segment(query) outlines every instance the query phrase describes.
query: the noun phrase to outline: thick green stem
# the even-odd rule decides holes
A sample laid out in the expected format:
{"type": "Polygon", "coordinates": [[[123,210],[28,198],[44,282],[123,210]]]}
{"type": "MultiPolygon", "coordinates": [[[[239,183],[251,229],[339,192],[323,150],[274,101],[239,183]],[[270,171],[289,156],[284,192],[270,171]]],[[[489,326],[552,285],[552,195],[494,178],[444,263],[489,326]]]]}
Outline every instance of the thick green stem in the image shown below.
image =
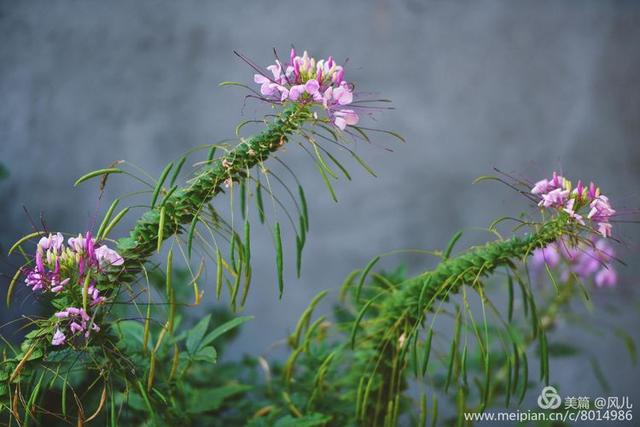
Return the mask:
{"type": "Polygon", "coordinates": [[[189,181],[189,185],[176,191],[159,205],[144,213],[137,222],[128,237],[119,240],[117,249],[125,261],[125,273],[118,276],[118,283],[133,281],[141,267],[154,252],[158,246],[159,235],[166,239],[184,230],[183,225],[190,223],[199,210],[222,190],[222,185],[226,179],[238,180],[244,178],[250,168],[267,159],[269,155],[277,150],[287,141],[289,136],[300,128],[304,122],[310,118],[309,110],[303,106],[293,105],[284,110],[264,131],[242,142],[234,149],[215,160],[195,177],[189,181]],[[164,227],[160,233],[161,222],[164,227]],[[160,212],[164,210],[164,219],[160,212]]]}
{"type": "Polygon", "coordinates": [[[399,285],[393,297],[387,299],[381,313],[384,319],[398,319],[408,309],[415,316],[423,316],[426,309],[436,300],[447,300],[449,295],[456,294],[462,285],[475,285],[479,283],[480,279],[493,273],[498,267],[511,266],[516,262],[529,256],[535,249],[545,247],[567,233],[565,220],[561,218],[545,223],[537,232],[520,237],[514,237],[507,240],[495,241],[472,249],[456,257],[441,262],[435,269],[416,276],[399,285]]]}
{"type": "Polygon", "coordinates": [[[402,282],[387,295],[379,306],[375,316],[362,323],[363,337],[359,346],[360,352],[365,347],[371,349],[372,356],[363,367],[364,371],[374,369],[381,380],[378,386],[370,391],[382,394],[382,406],[371,401],[365,402],[366,408],[362,421],[363,425],[375,426],[380,417],[380,408],[386,408],[387,402],[394,402],[404,386],[405,379],[403,366],[407,362],[397,355],[405,355],[406,346],[410,346],[410,338],[416,327],[422,323],[427,312],[431,310],[435,301],[448,299],[450,295],[458,293],[463,285],[481,286],[481,279],[491,274],[499,267],[512,267],[515,262],[526,259],[535,249],[545,247],[569,232],[566,219],[560,217],[541,226],[536,232],[523,236],[489,243],[472,249],[456,257],[443,261],[434,269],[402,282]]]}

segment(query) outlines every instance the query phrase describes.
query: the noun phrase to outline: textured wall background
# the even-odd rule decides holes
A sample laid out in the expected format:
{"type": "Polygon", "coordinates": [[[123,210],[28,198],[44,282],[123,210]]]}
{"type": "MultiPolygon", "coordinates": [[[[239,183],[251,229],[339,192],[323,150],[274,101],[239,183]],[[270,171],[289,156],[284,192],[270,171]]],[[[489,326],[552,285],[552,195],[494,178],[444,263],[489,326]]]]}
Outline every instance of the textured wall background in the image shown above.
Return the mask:
{"type": "MultiPolygon", "coordinates": [[[[356,171],[353,182],[335,185],[341,202],[335,205],[302,151],[293,147],[284,155],[305,184],[310,203],[312,228],[301,281],[289,274],[284,300],[277,302],[271,256],[256,261],[254,290],[246,311],[257,318],[234,347],[234,354],[262,352],[285,334],[314,293],[336,287],[350,270],[363,265],[375,254],[397,248],[441,248],[458,228],[484,226],[499,215],[516,214],[527,206],[519,196],[492,184],[471,186],[472,179],[497,167],[535,179],[558,167],[570,176],[596,179],[619,205],[640,206],[640,147],[640,4],[630,1],[423,2],[418,0],[372,1],[277,2],[199,1],[168,2],[150,1],[0,1],[0,159],[11,171],[10,179],[0,183],[0,241],[4,246],[31,229],[20,204],[36,215],[43,211],[52,230],[81,231],[91,224],[97,201],[96,187],[71,188],[77,175],[124,158],[158,174],[165,163],[196,145],[232,136],[238,120],[259,116],[262,108],[250,102],[244,110],[241,91],[216,87],[223,80],[251,81],[252,71],[231,53],[234,48],[265,65],[271,62],[271,47],[285,51],[292,42],[318,56],[350,57],[348,78],[393,100],[397,110],[379,115],[377,126],[398,131],[409,141],[390,154],[376,147],[360,147],[360,153],[379,172],[378,180],[356,171]]],[[[612,318],[598,309],[592,316],[594,322],[610,321],[637,331],[638,305],[630,301],[639,282],[638,251],[633,242],[625,254],[630,266],[622,269],[623,283],[616,291],[596,292],[596,306],[610,305],[618,314],[612,318]]],[[[610,335],[584,341],[612,375],[609,379],[616,394],[632,393],[639,405],[638,370],[630,365],[620,342],[610,335]]],[[[555,365],[556,381],[569,393],[595,396],[600,392],[585,363],[555,365]]],[[[268,232],[255,237],[255,253],[271,252],[268,232]]],[[[122,179],[111,179],[111,195],[126,192],[131,184],[122,179]]],[[[637,244],[640,240],[639,227],[622,227],[622,236],[637,244]]],[[[425,267],[418,258],[399,258],[415,271],[425,267]]],[[[487,237],[470,231],[466,243],[487,237]]],[[[2,271],[12,269],[3,261],[2,271]]],[[[558,332],[570,336],[565,327],[558,332]]]]}

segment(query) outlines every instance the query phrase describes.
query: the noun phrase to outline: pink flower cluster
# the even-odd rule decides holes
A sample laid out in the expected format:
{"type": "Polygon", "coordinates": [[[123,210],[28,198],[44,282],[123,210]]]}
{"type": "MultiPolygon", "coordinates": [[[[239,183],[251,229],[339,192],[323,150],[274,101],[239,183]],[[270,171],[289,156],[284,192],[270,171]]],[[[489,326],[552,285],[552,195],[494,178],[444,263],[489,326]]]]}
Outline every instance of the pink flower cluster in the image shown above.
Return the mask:
{"type": "Polygon", "coordinates": [[[584,217],[586,212],[586,218],[591,221],[597,231],[605,238],[611,236],[612,226],[609,220],[616,212],[611,206],[608,198],[601,194],[600,190],[592,181],[587,188],[579,180],[576,187],[572,188],[572,182],[554,172],[552,178],[538,181],[532,189],[531,193],[540,197],[539,206],[560,211],[564,213],[581,225],[586,225],[584,217]]]}
{"type": "Polygon", "coordinates": [[[553,243],[542,249],[536,249],[532,255],[531,265],[534,272],[540,271],[545,264],[550,268],[560,268],[563,280],[567,280],[570,274],[574,273],[583,280],[593,279],[597,287],[611,287],[616,285],[618,280],[617,272],[612,264],[615,254],[614,250],[605,239],[599,239],[594,242],[573,245],[563,240],[559,242],[553,243]]]}
{"type": "MultiPolygon", "coordinates": [[[[88,231],[84,236],[80,234],[76,237],[68,238],[66,246],[61,233],[53,234],[41,238],[38,242],[34,259],[34,267],[23,270],[26,285],[36,291],[41,290],[46,293],[63,296],[69,301],[82,302],[85,282],[87,282],[87,295],[91,308],[104,302],[105,298],[101,295],[96,283],[98,276],[103,273],[105,268],[111,266],[121,266],[124,262],[123,258],[115,251],[104,245],[96,246],[96,241],[88,231]]],[[[84,331],[87,338],[89,333],[88,325],[89,317],[85,310],[71,306],[55,315],[59,319],[69,319],[69,331],[73,335],[84,331]]],[[[65,341],[67,336],[58,327],[52,341],[52,345],[62,345],[65,341]]],[[[90,329],[98,332],[99,327],[92,322],[90,329]]]]}
{"type": "Polygon", "coordinates": [[[52,345],[58,346],[64,344],[68,336],[61,330],[60,325],[62,322],[66,322],[70,335],[75,335],[83,332],[86,339],[90,336],[91,331],[99,332],[100,328],[90,317],[84,309],[73,307],[68,307],[64,310],[54,314],[60,321],[52,340],[52,345]]]}
{"type": "Polygon", "coordinates": [[[289,62],[283,64],[280,60],[276,59],[275,64],[268,66],[267,70],[272,74],[254,74],[254,82],[261,85],[260,92],[265,99],[278,102],[285,102],[289,101],[304,104],[314,104],[321,105],[327,113],[332,123],[343,131],[347,125],[354,125],[358,123],[359,117],[355,111],[346,107],[353,102],[353,87],[344,80],[344,68],[336,63],[332,57],[325,60],[321,59],[317,61],[305,51],[302,56],[297,56],[293,48],[290,53],[289,62]]]}

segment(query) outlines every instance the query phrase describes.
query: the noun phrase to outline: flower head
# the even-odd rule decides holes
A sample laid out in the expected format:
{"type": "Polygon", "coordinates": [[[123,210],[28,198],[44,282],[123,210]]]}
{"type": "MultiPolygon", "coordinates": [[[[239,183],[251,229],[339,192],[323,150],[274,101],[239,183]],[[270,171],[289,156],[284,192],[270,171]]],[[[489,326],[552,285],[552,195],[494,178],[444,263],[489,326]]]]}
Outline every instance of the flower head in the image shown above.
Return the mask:
{"type": "Polygon", "coordinates": [[[569,219],[582,226],[586,226],[585,217],[589,220],[593,229],[605,238],[611,236],[612,226],[610,220],[616,213],[606,196],[601,194],[600,190],[592,181],[587,189],[580,180],[573,190],[571,181],[553,171],[552,179],[543,179],[535,183],[530,192],[539,198],[538,205],[545,208],[567,215],[569,219]]]}
{"type": "Polygon", "coordinates": [[[95,249],[95,255],[101,268],[104,268],[108,266],[120,266],[124,264],[124,260],[116,251],[111,249],[105,245],[103,245],[95,249]]]}
{"type": "Polygon", "coordinates": [[[64,298],[69,307],[54,314],[56,329],[52,339],[52,345],[58,346],[69,342],[69,337],[83,334],[87,339],[91,332],[96,332],[100,329],[91,318],[91,312],[106,300],[98,286],[101,277],[107,268],[122,266],[125,260],[114,250],[103,244],[99,245],[91,234],[87,232],[68,239],[66,246],[62,233],[50,234],[40,239],[37,245],[32,267],[23,270],[25,284],[33,290],[51,294],[55,297],[64,298]],[[85,289],[85,284],[88,305],[83,306],[85,289]]]}
{"type": "Polygon", "coordinates": [[[84,338],[89,338],[91,332],[99,332],[100,328],[92,319],[84,309],[75,307],[68,307],[64,310],[56,313],[54,315],[58,320],[58,328],[54,338],[53,345],[59,345],[64,343],[66,337],[60,328],[66,328],[71,336],[84,336],[84,338]],[[63,337],[60,342],[60,339],[56,340],[56,334],[58,338],[63,337]],[[60,344],[54,344],[57,340],[60,344]]]}
{"type": "Polygon", "coordinates": [[[595,277],[595,282],[598,287],[612,287],[616,285],[618,280],[617,273],[614,268],[604,268],[599,271],[598,272],[595,277]]]}
{"type": "Polygon", "coordinates": [[[53,336],[52,341],[52,345],[57,346],[64,344],[66,337],[64,333],[59,329],[56,329],[56,331],[53,336]]]}
{"type": "Polygon", "coordinates": [[[615,254],[614,250],[607,239],[601,238],[594,241],[575,244],[565,239],[552,243],[545,248],[537,249],[532,253],[531,266],[533,273],[540,273],[545,263],[549,268],[560,270],[561,276],[567,280],[572,273],[582,280],[593,280],[597,287],[612,287],[617,283],[617,273],[613,265],[615,254]]]}
{"type": "Polygon", "coordinates": [[[532,258],[532,265],[534,269],[538,269],[547,264],[551,269],[557,266],[561,259],[561,255],[556,244],[552,243],[546,247],[537,249],[533,251],[532,258]]]}
{"type": "Polygon", "coordinates": [[[333,58],[316,60],[305,51],[302,56],[297,55],[296,51],[292,48],[288,62],[283,63],[277,58],[274,64],[267,67],[267,72],[254,75],[254,82],[260,85],[260,94],[267,100],[280,103],[291,102],[307,105],[315,105],[320,106],[326,111],[328,118],[334,125],[343,130],[349,125],[354,125],[358,123],[359,117],[355,111],[345,107],[352,104],[354,97],[353,86],[344,80],[344,68],[336,63],[333,58]]]}
{"type": "Polygon", "coordinates": [[[44,250],[52,249],[57,252],[61,250],[63,246],[64,242],[64,238],[60,232],[55,235],[49,234],[48,237],[42,237],[38,243],[38,247],[44,250]]]}

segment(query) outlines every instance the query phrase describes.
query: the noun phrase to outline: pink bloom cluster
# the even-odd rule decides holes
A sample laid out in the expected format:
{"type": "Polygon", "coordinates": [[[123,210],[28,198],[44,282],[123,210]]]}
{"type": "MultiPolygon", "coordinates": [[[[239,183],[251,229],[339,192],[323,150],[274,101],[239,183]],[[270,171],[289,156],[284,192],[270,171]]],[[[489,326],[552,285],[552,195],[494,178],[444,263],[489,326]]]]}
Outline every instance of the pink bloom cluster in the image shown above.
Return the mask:
{"type": "Polygon", "coordinates": [[[597,287],[611,287],[616,285],[618,278],[617,273],[612,264],[615,254],[614,250],[608,243],[606,239],[598,239],[597,241],[573,246],[569,243],[563,240],[557,243],[553,243],[542,249],[536,249],[532,255],[531,266],[535,272],[540,271],[545,264],[550,268],[557,268],[561,270],[563,280],[568,279],[570,273],[574,273],[583,280],[593,279],[597,287]]]}
{"type": "MultiPolygon", "coordinates": [[[[33,267],[24,270],[26,286],[30,287],[35,291],[41,290],[46,293],[52,293],[56,295],[64,295],[68,301],[81,301],[85,283],[88,279],[87,292],[91,307],[95,306],[104,302],[105,298],[101,296],[95,280],[109,266],[121,266],[124,262],[123,258],[115,251],[104,245],[96,246],[96,241],[88,231],[84,236],[80,234],[76,237],[68,238],[66,246],[61,233],[53,234],[41,238],[37,245],[33,267]]],[[[67,309],[55,314],[58,319],[69,319],[69,331],[74,334],[85,331],[88,338],[87,324],[89,317],[85,310],[69,306],[67,309]]],[[[65,342],[66,337],[59,327],[52,340],[52,345],[59,345],[65,342]]],[[[93,324],[90,330],[99,331],[97,325],[93,324]]]]}
{"type": "Polygon", "coordinates": [[[261,85],[260,93],[267,99],[278,102],[290,101],[305,104],[314,104],[321,105],[327,113],[332,123],[342,130],[348,125],[356,125],[359,120],[358,114],[352,109],[346,107],[353,102],[353,93],[352,86],[344,80],[344,68],[336,63],[333,58],[323,59],[317,61],[305,51],[302,56],[297,56],[293,48],[290,53],[289,62],[283,64],[280,60],[276,59],[275,64],[268,66],[267,70],[272,74],[254,74],[254,82],[261,85]]]}
{"type": "Polygon", "coordinates": [[[616,212],[611,206],[608,198],[601,194],[600,190],[592,181],[587,188],[579,180],[576,187],[572,188],[572,182],[554,172],[552,178],[538,181],[532,189],[531,193],[540,197],[539,206],[564,212],[581,225],[586,225],[584,217],[590,220],[599,233],[605,238],[611,236],[612,226],[609,220],[616,212]]]}
{"type": "Polygon", "coordinates": [[[60,321],[52,340],[52,344],[57,346],[65,343],[67,337],[60,327],[61,323],[66,322],[70,335],[75,335],[83,332],[86,339],[90,336],[91,331],[99,332],[100,328],[90,317],[83,308],[69,307],[64,310],[54,314],[60,321]]]}

